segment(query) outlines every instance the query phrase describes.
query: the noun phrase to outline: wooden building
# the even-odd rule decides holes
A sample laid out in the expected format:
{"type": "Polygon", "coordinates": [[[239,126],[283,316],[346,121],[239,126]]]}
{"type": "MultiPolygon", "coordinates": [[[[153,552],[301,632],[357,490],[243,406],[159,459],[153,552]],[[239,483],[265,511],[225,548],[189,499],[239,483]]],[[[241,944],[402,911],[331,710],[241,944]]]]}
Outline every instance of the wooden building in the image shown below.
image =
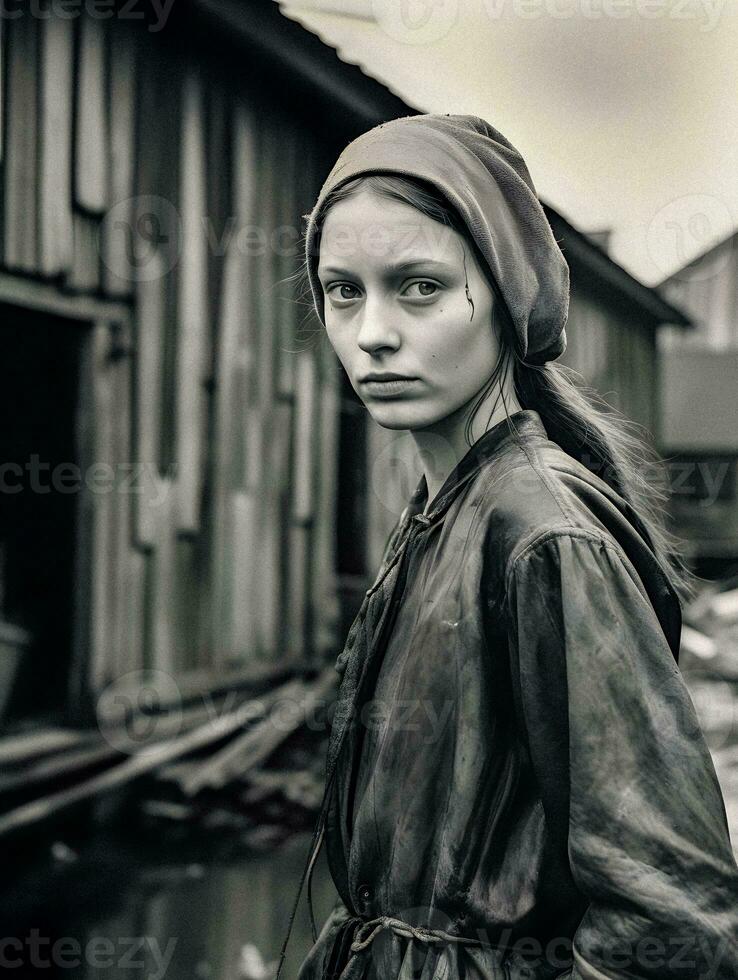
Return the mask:
{"type": "MultiPolygon", "coordinates": [[[[302,261],[296,241],[324,177],[345,143],[382,120],[416,111],[264,0],[177,0],[164,27],[120,16],[36,17],[3,19],[1,306],[4,481],[0,522],[3,723],[7,732],[31,726],[92,724],[100,695],[121,683],[134,699],[153,671],[171,679],[178,697],[240,684],[260,670],[287,671],[324,664],[333,655],[415,478],[404,444],[372,424],[352,393],[306,302],[297,302],[292,277],[302,261]]],[[[567,361],[648,428],[655,420],[655,330],[663,321],[685,325],[684,316],[621,269],[594,243],[549,207],[548,215],[572,268],[573,289],[567,361]]]]}
{"type": "Polygon", "coordinates": [[[669,276],[660,287],[663,294],[686,311],[695,323],[693,331],[663,330],[659,342],[661,409],[660,442],[673,470],[672,513],[676,529],[686,542],[693,563],[700,573],[708,576],[738,573],[738,233],[734,233],[669,276]]]}
{"type": "Polygon", "coordinates": [[[657,336],[661,327],[669,323],[677,333],[688,333],[691,322],[678,305],[670,304],[655,290],[644,285],[609,257],[606,250],[594,239],[576,229],[550,206],[545,206],[550,223],[570,266],[571,280],[570,315],[567,327],[568,347],[560,361],[581,374],[609,403],[642,426],[653,444],[657,446],[659,421],[657,336]]]}

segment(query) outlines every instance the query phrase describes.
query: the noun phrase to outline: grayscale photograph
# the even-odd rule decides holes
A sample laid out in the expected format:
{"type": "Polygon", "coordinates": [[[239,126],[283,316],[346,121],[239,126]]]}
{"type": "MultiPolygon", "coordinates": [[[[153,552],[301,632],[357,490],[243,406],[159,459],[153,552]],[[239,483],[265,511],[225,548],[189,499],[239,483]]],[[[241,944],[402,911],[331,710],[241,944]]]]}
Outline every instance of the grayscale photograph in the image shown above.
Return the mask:
{"type": "Polygon", "coordinates": [[[738,4],[732,0],[0,0],[0,793],[0,973],[53,980],[738,980],[738,4]]]}

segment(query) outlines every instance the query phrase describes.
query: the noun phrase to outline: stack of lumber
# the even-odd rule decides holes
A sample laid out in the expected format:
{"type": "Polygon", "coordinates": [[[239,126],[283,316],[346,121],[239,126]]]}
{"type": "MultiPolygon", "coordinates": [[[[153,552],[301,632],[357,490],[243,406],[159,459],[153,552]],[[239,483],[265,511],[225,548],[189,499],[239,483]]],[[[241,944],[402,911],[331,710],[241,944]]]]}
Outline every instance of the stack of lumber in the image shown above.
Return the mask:
{"type": "Polygon", "coordinates": [[[294,832],[311,828],[322,797],[324,757],[327,728],[321,709],[331,703],[336,673],[331,667],[310,684],[298,680],[288,683],[272,694],[260,717],[255,713],[250,725],[229,739],[216,750],[180,758],[157,767],[148,783],[141,805],[142,812],[155,826],[176,825],[185,832],[215,829],[231,829],[251,849],[267,848],[294,832]]]}
{"type": "Polygon", "coordinates": [[[94,802],[122,790],[143,796],[142,809],[149,816],[170,821],[192,816],[199,827],[228,824],[228,812],[238,815],[230,821],[236,828],[260,826],[259,810],[278,796],[288,804],[311,812],[319,803],[321,747],[326,733],[322,711],[332,701],[336,676],[332,667],[309,679],[293,677],[254,696],[252,690],[224,690],[220,700],[212,698],[183,706],[170,715],[160,715],[150,727],[151,737],[128,742],[106,726],[79,732],[61,728],[15,736],[0,742],[0,837],[43,823],[86,801],[94,802]]]}

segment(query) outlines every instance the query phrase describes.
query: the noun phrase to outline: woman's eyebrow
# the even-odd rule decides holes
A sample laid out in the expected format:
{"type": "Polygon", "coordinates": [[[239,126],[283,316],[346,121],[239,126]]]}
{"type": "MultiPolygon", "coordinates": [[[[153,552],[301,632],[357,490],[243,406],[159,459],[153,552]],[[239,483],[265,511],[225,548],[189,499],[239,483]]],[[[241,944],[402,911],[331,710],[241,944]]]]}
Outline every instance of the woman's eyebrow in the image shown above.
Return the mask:
{"type": "MultiPolygon", "coordinates": [[[[414,269],[421,268],[425,270],[432,269],[448,273],[455,271],[455,267],[447,262],[429,258],[417,258],[399,262],[395,264],[389,263],[384,266],[382,271],[386,275],[408,272],[414,269]]],[[[331,265],[327,265],[318,271],[323,274],[353,275],[352,270],[345,268],[331,265]]]]}

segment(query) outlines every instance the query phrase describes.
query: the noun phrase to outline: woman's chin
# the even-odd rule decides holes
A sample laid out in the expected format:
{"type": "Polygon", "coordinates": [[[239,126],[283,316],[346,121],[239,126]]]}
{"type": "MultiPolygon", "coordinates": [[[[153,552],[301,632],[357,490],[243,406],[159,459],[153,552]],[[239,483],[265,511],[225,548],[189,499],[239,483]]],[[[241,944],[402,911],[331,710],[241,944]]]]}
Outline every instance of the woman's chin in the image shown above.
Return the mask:
{"type": "Polygon", "coordinates": [[[438,421],[442,414],[419,410],[417,406],[412,407],[408,405],[381,403],[370,403],[367,408],[371,417],[379,426],[391,430],[406,430],[423,429],[438,421]]]}

